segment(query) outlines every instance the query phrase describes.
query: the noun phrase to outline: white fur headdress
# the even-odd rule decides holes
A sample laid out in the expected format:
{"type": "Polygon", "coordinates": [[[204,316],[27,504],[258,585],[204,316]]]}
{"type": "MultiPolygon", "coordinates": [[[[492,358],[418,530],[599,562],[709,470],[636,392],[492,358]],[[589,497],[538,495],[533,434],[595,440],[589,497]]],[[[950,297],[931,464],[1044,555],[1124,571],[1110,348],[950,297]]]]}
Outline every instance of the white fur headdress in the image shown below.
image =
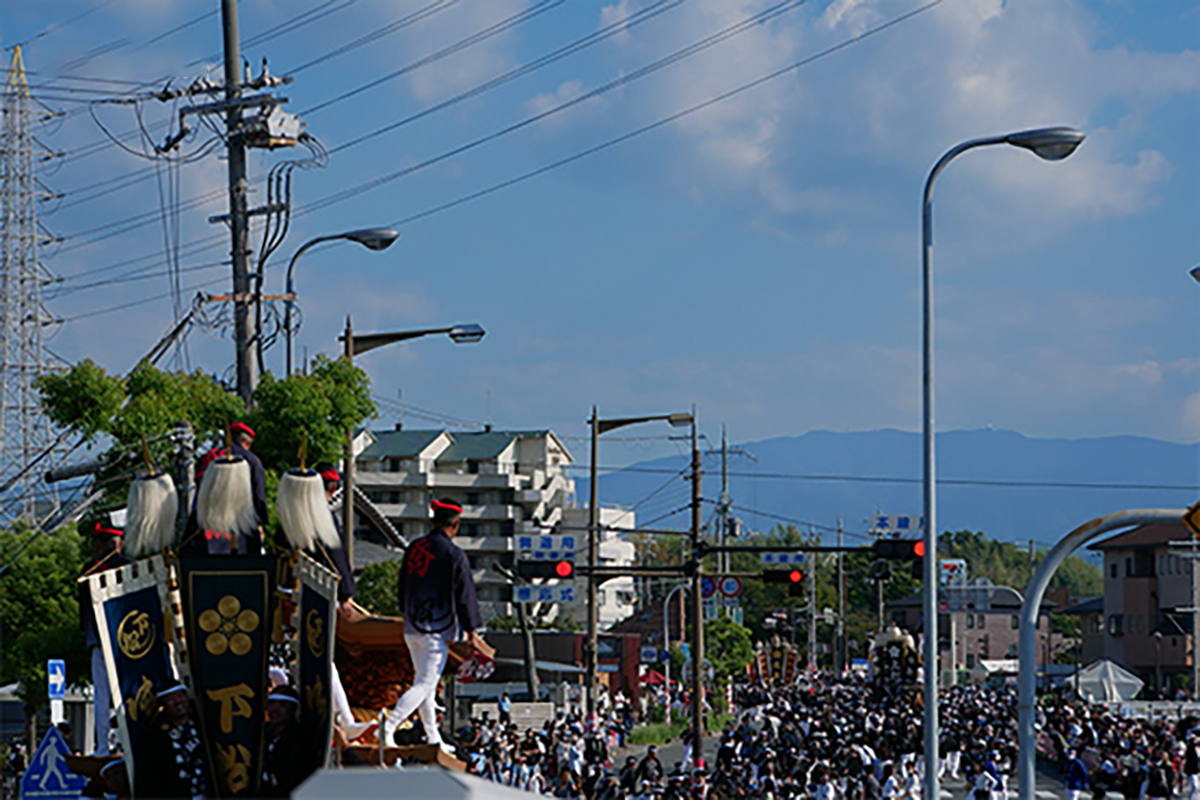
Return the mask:
{"type": "Polygon", "coordinates": [[[128,496],[124,551],[135,559],[161,552],[173,544],[179,500],[175,485],[169,473],[151,473],[133,479],[128,496]]]}
{"type": "Polygon", "coordinates": [[[214,460],[206,469],[198,491],[196,506],[197,521],[201,530],[211,530],[228,534],[251,534],[257,529],[258,521],[254,507],[250,467],[244,458],[232,457],[214,460]]]}
{"type": "Polygon", "coordinates": [[[335,548],[342,545],[325,495],[323,478],[313,470],[289,470],[281,477],[277,495],[277,509],[280,523],[290,543],[297,548],[313,550],[318,541],[328,548],[335,548]]]}

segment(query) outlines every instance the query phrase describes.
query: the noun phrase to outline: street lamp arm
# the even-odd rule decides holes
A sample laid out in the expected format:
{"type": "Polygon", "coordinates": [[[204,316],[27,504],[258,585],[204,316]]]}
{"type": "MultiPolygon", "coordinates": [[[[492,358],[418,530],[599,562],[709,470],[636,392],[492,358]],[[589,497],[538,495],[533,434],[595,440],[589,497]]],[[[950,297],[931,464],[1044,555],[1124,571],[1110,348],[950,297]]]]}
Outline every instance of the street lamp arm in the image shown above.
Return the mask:
{"type": "Polygon", "coordinates": [[[992,136],[967,141],[959,144],[947,151],[935,164],[929,174],[924,187],[923,200],[923,231],[927,242],[932,244],[932,197],[934,185],[940,174],[951,161],[966,151],[980,147],[1007,143],[1007,136],[992,136]]]}
{"type": "MultiPolygon", "coordinates": [[[[453,329],[450,327],[440,328],[358,335],[352,335],[352,350],[354,355],[358,355],[388,344],[439,334],[447,334],[453,329]]],[[[337,339],[345,343],[345,335],[341,334],[337,339]]]]}
{"type": "Polygon", "coordinates": [[[686,413],[667,414],[625,418],[603,419],[596,421],[598,433],[602,434],[618,428],[641,423],[655,421],[670,421],[672,425],[689,424],[693,421],[691,415],[686,413]]]}
{"type": "Polygon", "coordinates": [[[295,253],[290,261],[286,274],[285,292],[290,295],[293,291],[293,274],[294,268],[300,256],[312,247],[321,243],[338,240],[346,238],[344,233],[334,235],[325,235],[314,238],[303,244],[295,253]]]}

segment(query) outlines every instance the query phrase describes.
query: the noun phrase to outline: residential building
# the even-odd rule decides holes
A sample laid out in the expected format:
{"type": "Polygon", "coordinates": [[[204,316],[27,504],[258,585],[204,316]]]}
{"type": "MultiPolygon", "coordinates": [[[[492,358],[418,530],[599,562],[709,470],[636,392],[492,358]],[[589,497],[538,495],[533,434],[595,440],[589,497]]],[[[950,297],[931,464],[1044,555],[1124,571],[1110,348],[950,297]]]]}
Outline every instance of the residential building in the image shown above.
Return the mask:
{"type": "Polygon", "coordinates": [[[1192,656],[1194,562],[1186,551],[1196,544],[1188,528],[1180,523],[1144,525],[1088,546],[1104,555],[1104,623],[1103,656],[1145,679],[1148,687],[1155,687],[1156,674],[1162,674],[1162,688],[1169,690],[1190,684],[1192,656]]]}
{"type": "MultiPolygon", "coordinates": [[[[410,541],[428,532],[432,498],[452,499],[464,506],[457,542],[468,555],[485,619],[513,614],[511,582],[495,568],[514,569],[517,535],[575,534],[580,564],[586,560],[587,509],[575,509],[575,481],[567,474],[573,456],[551,430],[451,432],[443,429],[423,430],[361,430],[355,438],[356,486],[387,520],[403,540],[410,541]]],[[[601,621],[611,624],[631,612],[632,578],[621,578],[603,586],[601,621]]],[[[601,547],[602,564],[632,565],[634,548],[616,533],[606,532],[601,547]]],[[[632,512],[602,507],[603,525],[629,527],[635,524],[632,512]]],[[[581,578],[576,603],[560,605],[558,612],[582,621],[586,614],[581,578]]],[[[376,531],[356,530],[356,541],[379,536],[376,531]]],[[[384,548],[371,551],[390,557],[396,551],[384,548]]]]}
{"type": "MultiPolygon", "coordinates": [[[[954,667],[962,680],[962,671],[974,669],[978,662],[1017,658],[1019,641],[1019,614],[1022,603],[1022,596],[1012,588],[993,585],[985,579],[972,580],[953,604],[954,610],[939,614],[939,669],[944,674],[954,667]]],[[[886,608],[893,623],[915,635],[924,632],[922,609],[922,593],[917,593],[888,604],[886,608]]],[[[1051,635],[1049,623],[1050,604],[1044,602],[1038,620],[1038,645],[1037,662],[1039,669],[1052,661],[1056,638],[1051,635]]]]}

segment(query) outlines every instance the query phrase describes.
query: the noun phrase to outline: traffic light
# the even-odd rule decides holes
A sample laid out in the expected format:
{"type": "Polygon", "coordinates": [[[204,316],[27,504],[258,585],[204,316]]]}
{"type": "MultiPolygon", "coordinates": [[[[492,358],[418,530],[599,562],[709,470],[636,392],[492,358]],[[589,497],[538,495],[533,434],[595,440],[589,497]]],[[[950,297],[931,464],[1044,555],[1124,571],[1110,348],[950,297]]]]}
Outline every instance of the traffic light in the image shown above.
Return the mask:
{"type": "Polygon", "coordinates": [[[762,577],[764,583],[784,583],[789,585],[789,596],[803,596],[804,592],[803,586],[804,574],[798,569],[793,569],[789,570],[763,570],[762,577]]]}
{"type": "Polygon", "coordinates": [[[901,560],[923,559],[925,552],[924,540],[917,539],[878,538],[873,546],[875,556],[882,559],[901,560]]]}
{"type": "Polygon", "coordinates": [[[517,574],[523,578],[547,578],[570,579],[574,574],[574,563],[568,560],[552,561],[518,561],[517,566],[517,574]]]}

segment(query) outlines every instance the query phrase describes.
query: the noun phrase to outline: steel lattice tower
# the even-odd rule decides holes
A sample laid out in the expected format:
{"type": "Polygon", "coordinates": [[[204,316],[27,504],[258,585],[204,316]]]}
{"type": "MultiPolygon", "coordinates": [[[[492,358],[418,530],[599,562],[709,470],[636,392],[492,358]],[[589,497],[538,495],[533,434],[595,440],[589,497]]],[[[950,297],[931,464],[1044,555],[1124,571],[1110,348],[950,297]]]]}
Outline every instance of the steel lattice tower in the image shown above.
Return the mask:
{"type": "Polygon", "coordinates": [[[42,329],[48,317],[41,303],[40,290],[49,277],[38,261],[38,230],[36,212],[38,188],[34,167],[34,145],[29,93],[21,49],[16,47],[4,87],[0,139],[0,489],[15,480],[10,488],[0,493],[0,518],[25,518],[35,522],[55,506],[54,497],[45,493],[40,476],[52,463],[42,455],[54,448],[56,437],[47,418],[43,415],[33,381],[48,368],[50,359],[42,344],[42,329]]]}

